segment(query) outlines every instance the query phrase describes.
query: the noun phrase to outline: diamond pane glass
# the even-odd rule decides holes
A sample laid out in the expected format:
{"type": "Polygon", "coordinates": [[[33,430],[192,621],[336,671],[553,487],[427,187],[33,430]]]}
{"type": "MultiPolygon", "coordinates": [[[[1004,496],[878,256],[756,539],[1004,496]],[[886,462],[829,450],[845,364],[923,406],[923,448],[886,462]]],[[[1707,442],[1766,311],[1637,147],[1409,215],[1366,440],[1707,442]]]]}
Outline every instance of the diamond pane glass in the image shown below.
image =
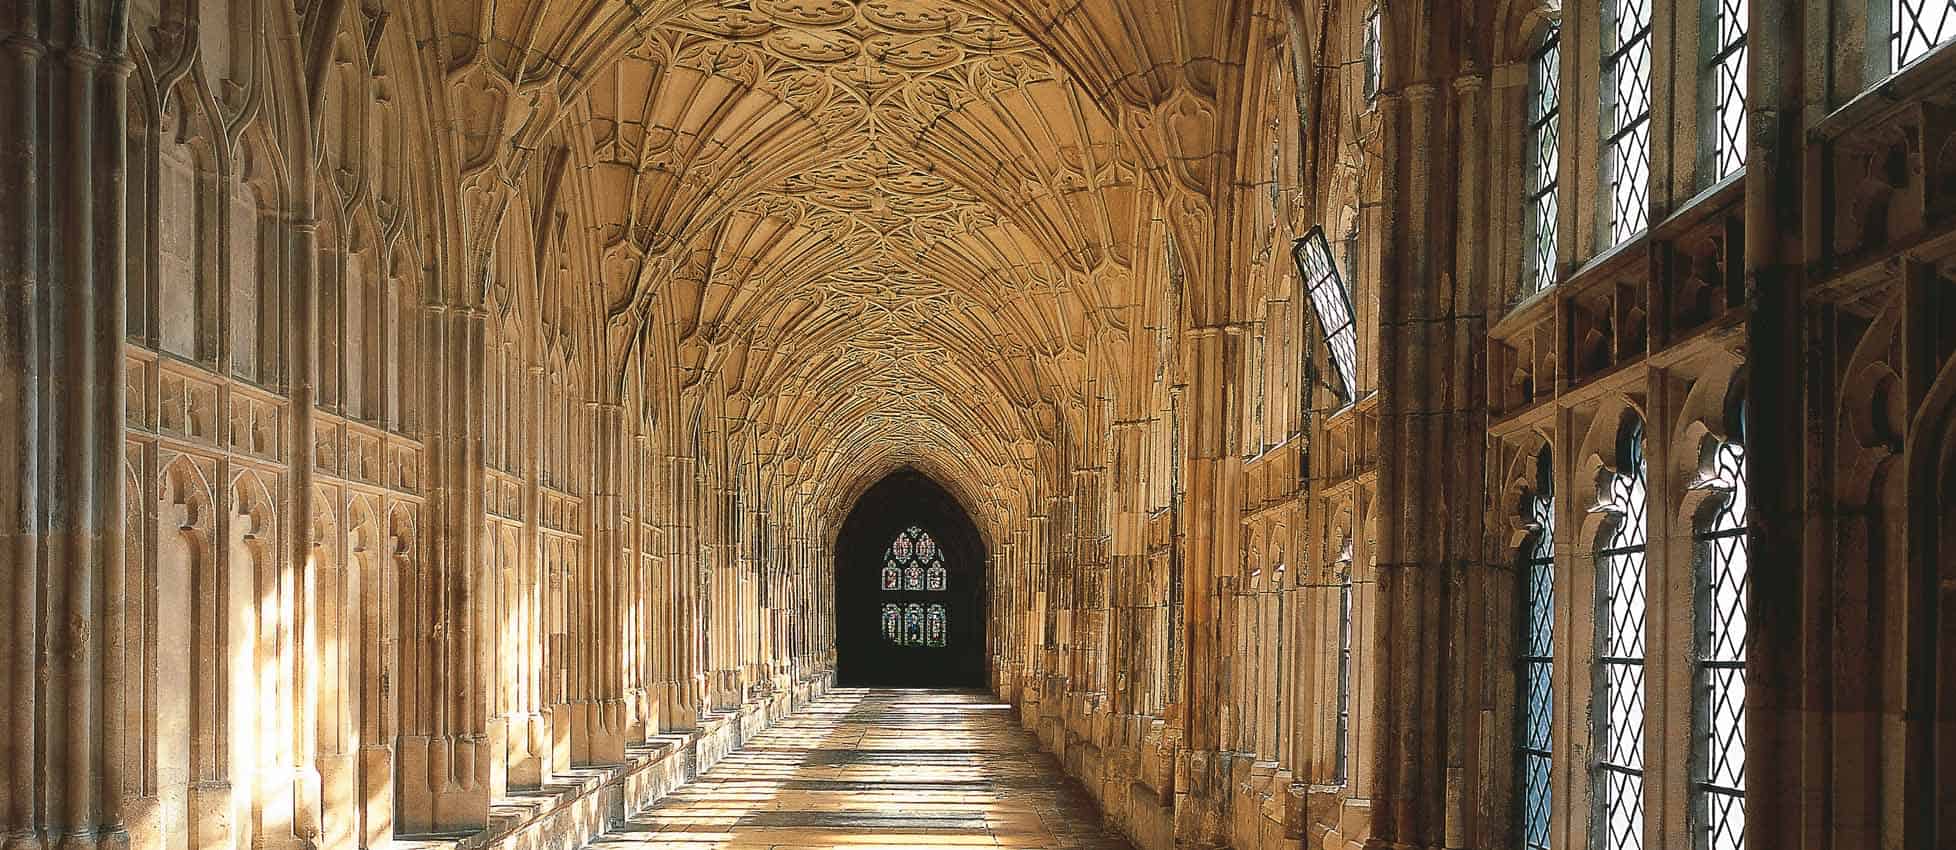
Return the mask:
{"type": "Polygon", "coordinates": [[[1643,843],[1642,821],[1645,700],[1645,663],[1647,500],[1643,426],[1638,422],[1626,431],[1619,447],[1618,465],[1599,508],[1613,516],[1598,553],[1597,673],[1601,680],[1601,721],[1597,737],[1598,768],[1603,790],[1602,822],[1596,825],[1603,850],[1641,850],[1643,843]]]}
{"type": "Polygon", "coordinates": [[[1603,774],[1604,795],[1602,816],[1603,820],[1603,845],[1612,848],[1642,848],[1643,800],[1641,775],[1607,770],[1603,774]]]}
{"type": "Polygon", "coordinates": [[[1608,4],[1603,65],[1607,111],[1604,164],[1610,200],[1608,241],[1617,244],[1645,229],[1648,223],[1649,143],[1651,95],[1651,0],[1616,0],[1608,4]]]}
{"type": "Polygon", "coordinates": [[[1891,17],[1890,52],[1892,69],[1898,69],[1921,58],[1938,44],[1956,35],[1956,0],[1891,0],[1891,17]]]}
{"type": "Polygon", "coordinates": [[[1543,43],[1531,59],[1525,177],[1526,183],[1523,201],[1525,243],[1528,248],[1524,273],[1524,293],[1539,292],[1554,283],[1556,255],[1559,162],[1559,29],[1551,28],[1543,38],[1543,43]]]}
{"type": "Polygon", "coordinates": [[[1380,90],[1382,81],[1381,30],[1379,6],[1375,4],[1370,7],[1364,20],[1362,49],[1365,76],[1364,81],[1364,95],[1368,100],[1374,98],[1380,90]]]}
{"type": "Polygon", "coordinates": [[[1712,469],[1696,486],[1720,494],[1710,514],[1702,518],[1695,533],[1699,547],[1697,685],[1696,727],[1698,779],[1696,810],[1707,850],[1744,850],[1745,772],[1744,705],[1746,681],[1745,656],[1749,567],[1746,535],[1747,473],[1745,450],[1736,442],[1724,441],[1714,447],[1712,469]]]}
{"type": "Polygon", "coordinates": [[[1522,628],[1518,686],[1522,702],[1519,747],[1520,832],[1524,847],[1545,850],[1549,847],[1549,816],[1552,800],[1548,779],[1552,762],[1553,648],[1554,520],[1552,497],[1544,490],[1530,500],[1530,521],[1536,528],[1522,565],[1522,628]]]}
{"type": "Polygon", "coordinates": [[[1314,227],[1307,235],[1297,240],[1293,248],[1293,258],[1324,334],[1334,368],[1341,382],[1340,390],[1346,401],[1356,400],[1356,341],[1353,313],[1349,291],[1339,274],[1321,227],[1314,227]]]}
{"type": "Polygon", "coordinates": [[[1745,158],[1747,34],[1747,19],[1749,0],[1718,0],[1716,27],[1717,48],[1709,68],[1714,92],[1713,141],[1714,179],[1723,179],[1743,167],[1745,158]]]}
{"type": "Polygon", "coordinates": [[[1338,680],[1335,754],[1334,772],[1336,782],[1343,783],[1348,775],[1349,748],[1347,742],[1349,730],[1350,689],[1352,622],[1352,587],[1348,567],[1342,581],[1340,591],[1340,602],[1338,680]]]}

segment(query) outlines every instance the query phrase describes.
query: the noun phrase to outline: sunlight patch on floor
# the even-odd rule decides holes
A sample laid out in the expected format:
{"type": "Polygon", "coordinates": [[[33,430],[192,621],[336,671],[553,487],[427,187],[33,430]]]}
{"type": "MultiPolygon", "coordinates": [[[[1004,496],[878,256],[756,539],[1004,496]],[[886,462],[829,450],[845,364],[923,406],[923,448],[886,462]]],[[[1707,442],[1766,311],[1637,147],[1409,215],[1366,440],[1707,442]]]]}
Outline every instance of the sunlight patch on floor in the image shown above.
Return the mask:
{"type": "Polygon", "coordinates": [[[1017,723],[1009,707],[979,692],[841,689],[765,733],[698,779],[595,843],[593,850],[638,850],[634,845],[662,850],[720,850],[724,848],[846,848],[850,850],[956,848],[1094,848],[1122,850],[1130,846],[1106,828],[1089,798],[1017,723]]]}

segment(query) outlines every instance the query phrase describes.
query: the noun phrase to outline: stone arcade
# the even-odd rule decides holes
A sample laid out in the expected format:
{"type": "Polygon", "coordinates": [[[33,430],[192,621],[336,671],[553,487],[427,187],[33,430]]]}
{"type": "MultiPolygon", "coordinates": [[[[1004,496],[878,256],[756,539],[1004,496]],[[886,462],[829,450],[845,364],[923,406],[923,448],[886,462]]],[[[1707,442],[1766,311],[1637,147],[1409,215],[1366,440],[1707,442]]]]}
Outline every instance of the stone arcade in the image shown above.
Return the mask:
{"type": "MultiPolygon", "coordinates": [[[[995,697],[947,696],[988,737],[995,698],[1137,847],[1923,850],[1956,846],[1956,0],[33,0],[0,9],[0,454],[14,471],[0,488],[0,846],[7,850],[559,850],[649,835],[647,806],[727,788],[709,769],[766,734],[726,770],[761,770],[874,716],[931,741],[898,698],[837,691],[854,634],[912,661],[969,648],[995,697]],[[892,525],[844,566],[836,540],[863,495],[894,476],[930,481],[974,532],[892,525]]],[[[850,786],[796,778],[803,796],[850,786]]]]}

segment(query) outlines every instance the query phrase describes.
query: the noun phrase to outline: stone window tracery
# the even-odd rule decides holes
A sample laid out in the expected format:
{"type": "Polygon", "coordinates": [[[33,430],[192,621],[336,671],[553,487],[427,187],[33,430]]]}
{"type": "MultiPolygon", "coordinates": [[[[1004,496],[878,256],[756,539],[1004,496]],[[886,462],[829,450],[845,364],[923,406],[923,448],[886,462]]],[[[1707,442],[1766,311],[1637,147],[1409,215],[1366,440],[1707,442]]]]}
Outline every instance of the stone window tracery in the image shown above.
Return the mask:
{"type": "Polygon", "coordinates": [[[948,570],[938,543],[920,527],[911,526],[896,535],[886,549],[879,575],[879,590],[886,595],[880,610],[880,628],[885,640],[900,646],[941,647],[946,646],[948,634],[948,609],[944,602],[913,597],[920,593],[942,593],[948,590],[948,570]],[[888,594],[900,594],[901,599],[894,599],[888,594]]]}
{"type": "Polygon", "coordinates": [[[1641,850],[1643,843],[1644,796],[1643,792],[1645,700],[1647,501],[1643,422],[1635,418],[1624,425],[1618,440],[1616,470],[1607,483],[1598,509],[1612,515],[1596,554],[1598,571],[1596,670],[1601,707],[1597,729],[1597,793],[1601,801],[1592,826],[1602,850],[1641,850]]]}
{"type": "Polygon", "coordinates": [[[1696,486],[1719,494],[1702,514],[1693,533],[1699,552],[1696,608],[1698,625],[1694,675],[1698,702],[1694,712],[1695,781],[1693,790],[1696,825],[1704,850],[1742,850],[1745,846],[1745,649],[1748,630],[1747,464],[1744,447],[1737,441],[1718,441],[1712,448],[1712,467],[1696,486]]]}
{"type": "Polygon", "coordinates": [[[1615,245],[1644,230],[1648,223],[1651,90],[1651,0],[1613,0],[1605,5],[1603,80],[1606,111],[1604,129],[1603,184],[1609,187],[1607,244],[1615,245]]]}
{"type": "Polygon", "coordinates": [[[1524,211],[1524,237],[1526,241],[1528,266],[1524,271],[1525,294],[1542,291],[1555,282],[1558,228],[1559,142],[1559,82],[1560,48],[1559,27],[1552,26],[1542,35],[1541,44],[1530,58],[1524,211]]]}
{"type": "Polygon", "coordinates": [[[1322,330],[1340,384],[1336,389],[1347,404],[1357,398],[1356,358],[1356,333],[1352,303],[1348,287],[1339,274],[1321,226],[1316,226],[1293,245],[1293,257],[1322,330]]]}

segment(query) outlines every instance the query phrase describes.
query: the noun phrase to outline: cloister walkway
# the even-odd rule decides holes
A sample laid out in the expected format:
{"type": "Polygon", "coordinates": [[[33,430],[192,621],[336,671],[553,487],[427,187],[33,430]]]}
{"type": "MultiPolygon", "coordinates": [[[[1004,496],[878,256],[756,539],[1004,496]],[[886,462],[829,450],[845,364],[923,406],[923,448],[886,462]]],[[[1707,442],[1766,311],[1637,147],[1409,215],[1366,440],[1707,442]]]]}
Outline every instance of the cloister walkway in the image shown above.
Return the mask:
{"type": "Polygon", "coordinates": [[[1092,800],[1017,723],[1013,710],[986,694],[971,691],[838,689],[772,728],[699,778],[594,843],[591,850],[750,848],[1128,848],[1129,844],[1104,826],[1092,800]]]}

